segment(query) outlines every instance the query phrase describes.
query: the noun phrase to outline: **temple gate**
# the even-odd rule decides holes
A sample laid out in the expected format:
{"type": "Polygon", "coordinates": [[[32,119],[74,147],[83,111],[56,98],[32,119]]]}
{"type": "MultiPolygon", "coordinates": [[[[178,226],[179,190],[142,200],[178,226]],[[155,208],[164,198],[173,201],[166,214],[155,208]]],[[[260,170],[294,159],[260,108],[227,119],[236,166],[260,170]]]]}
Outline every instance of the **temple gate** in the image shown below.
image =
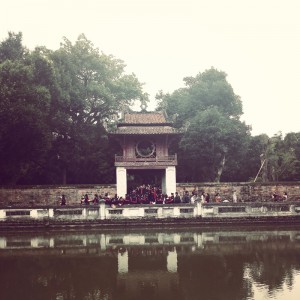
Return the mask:
{"type": "Polygon", "coordinates": [[[117,192],[118,196],[124,197],[128,190],[128,183],[133,182],[137,185],[141,183],[159,184],[162,188],[162,192],[169,195],[176,192],[176,175],[177,157],[176,153],[169,155],[169,148],[172,141],[179,136],[179,131],[172,127],[172,123],[167,121],[164,113],[160,112],[135,112],[125,113],[123,119],[117,124],[117,129],[110,134],[118,140],[122,148],[123,154],[115,156],[117,192]],[[144,178],[144,182],[139,182],[140,178],[144,178]]]}

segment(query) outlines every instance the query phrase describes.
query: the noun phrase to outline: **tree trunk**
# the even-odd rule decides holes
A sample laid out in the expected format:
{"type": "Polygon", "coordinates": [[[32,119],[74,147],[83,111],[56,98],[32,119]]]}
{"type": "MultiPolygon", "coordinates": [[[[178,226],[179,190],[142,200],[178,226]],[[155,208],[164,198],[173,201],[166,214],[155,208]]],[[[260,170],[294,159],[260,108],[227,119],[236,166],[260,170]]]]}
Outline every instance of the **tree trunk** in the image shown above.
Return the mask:
{"type": "Polygon", "coordinates": [[[266,159],[262,172],[262,182],[266,182],[270,181],[268,179],[268,159],[266,159]]]}
{"type": "Polygon", "coordinates": [[[218,183],[220,182],[220,178],[222,174],[225,164],[226,158],[225,159],[225,154],[224,154],[219,166],[217,172],[217,174],[214,181],[218,183]]]}

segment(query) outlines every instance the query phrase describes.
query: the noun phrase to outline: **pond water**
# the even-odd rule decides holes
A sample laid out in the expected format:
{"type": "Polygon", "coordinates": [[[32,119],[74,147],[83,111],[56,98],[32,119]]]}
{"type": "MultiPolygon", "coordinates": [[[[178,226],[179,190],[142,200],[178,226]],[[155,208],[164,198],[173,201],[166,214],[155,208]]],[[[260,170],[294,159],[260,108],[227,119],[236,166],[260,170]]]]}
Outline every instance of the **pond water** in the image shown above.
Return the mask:
{"type": "Polygon", "coordinates": [[[0,300],[19,300],[23,299],[38,300],[57,299],[61,300],[72,299],[84,300],[91,299],[145,300],[149,299],[180,300],[202,299],[207,300],[235,300],[250,299],[261,300],[265,299],[288,300],[299,299],[300,291],[300,228],[270,230],[261,228],[255,230],[213,229],[215,230],[183,229],[132,231],[134,230],[63,232],[17,233],[0,233],[0,300]]]}

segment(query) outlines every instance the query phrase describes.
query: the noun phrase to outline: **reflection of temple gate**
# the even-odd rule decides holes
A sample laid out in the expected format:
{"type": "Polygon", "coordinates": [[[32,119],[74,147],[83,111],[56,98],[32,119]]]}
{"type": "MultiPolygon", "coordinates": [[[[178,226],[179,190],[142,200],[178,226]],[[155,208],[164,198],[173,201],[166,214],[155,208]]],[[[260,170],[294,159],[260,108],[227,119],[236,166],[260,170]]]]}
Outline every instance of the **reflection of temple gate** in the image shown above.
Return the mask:
{"type": "Polygon", "coordinates": [[[177,272],[178,259],[176,249],[175,247],[163,255],[154,256],[150,255],[136,256],[131,257],[127,251],[118,254],[118,266],[117,285],[117,289],[122,291],[122,296],[126,299],[130,299],[134,295],[140,295],[141,297],[145,296],[145,292],[149,296],[155,297],[160,295],[164,299],[168,299],[170,287],[177,288],[179,285],[179,276],[177,272]],[[152,266],[156,263],[155,267],[152,266]]]}
{"type": "Polygon", "coordinates": [[[123,150],[123,155],[115,157],[116,174],[117,184],[117,194],[124,197],[128,189],[128,174],[134,183],[134,177],[142,174],[141,170],[143,170],[145,179],[151,177],[150,182],[142,182],[143,179],[137,180],[136,185],[143,183],[147,184],[159,181],[159,185],[161,185],[163,192],[169,194],[176,191],[176,172],[177,158],[176,154],[169,156],[169,147],[174,137],[178,136],[177,130],[173,128],[171,123],[166,121],[164,114],[159,112],[136,112],[132,113],[125,113],[124,118],[118,125],[117,130],[111,134],[117,138],[123,150]]]}

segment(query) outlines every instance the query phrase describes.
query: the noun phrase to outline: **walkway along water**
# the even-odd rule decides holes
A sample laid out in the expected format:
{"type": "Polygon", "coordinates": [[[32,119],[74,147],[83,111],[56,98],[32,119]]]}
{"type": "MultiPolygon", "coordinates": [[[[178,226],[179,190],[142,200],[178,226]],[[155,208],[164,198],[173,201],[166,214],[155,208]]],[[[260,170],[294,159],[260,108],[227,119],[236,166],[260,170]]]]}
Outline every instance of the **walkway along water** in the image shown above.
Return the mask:
{"type": "Polygon", "coordinates": [[[107,206],[103,203],[96,205],[61,206],[21,207],[4,207],[0,208],[0,230],[32,229],[33,230],[45,228],[50,229],[65,228],[88,227],[114,228],[121,227],[145,227],[196,226],[205,227],[205,226],[261,224],[283,224],[284,226],[300,224],[300,202],[285,202],[281,203],[269,202],[256,202],[254,203],[205,203],[168,205],[127,205],[114,208],[107,206]]]}

